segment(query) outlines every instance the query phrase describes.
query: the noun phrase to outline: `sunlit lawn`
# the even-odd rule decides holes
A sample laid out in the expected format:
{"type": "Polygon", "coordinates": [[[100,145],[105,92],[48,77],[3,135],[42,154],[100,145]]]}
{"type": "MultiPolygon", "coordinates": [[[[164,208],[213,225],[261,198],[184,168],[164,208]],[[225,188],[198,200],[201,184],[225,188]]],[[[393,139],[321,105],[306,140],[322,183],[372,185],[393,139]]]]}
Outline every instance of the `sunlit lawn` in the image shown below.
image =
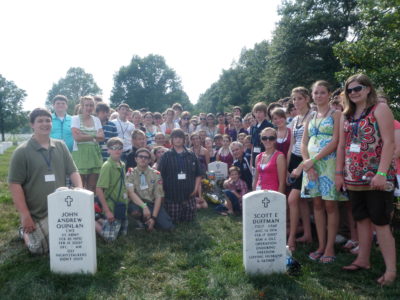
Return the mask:
{"type": "Polygon", "coordinates": [[[341,266],[352,262],[353,256],[338,249],[338,258],[335,264],[325,265],[312,262],[305,256],[316,246],[300,246],[294,256],[302,265],[301,273],[297,276],[290,276],[286,274],[251,277],[245,274],[242,261],[242,228],[241,219],[237,217],[224,217],[216,215],[211,208],[200,212],[197,221],[191,224],[180,225],[175,231],[170,233],[158,232],[148,233],[131,228],[128,236],[117,240],[114,244],[107,244],[98,238],[97,245],[98,271],[94,276],[82,275],[65,276],[52,274],[49,269],[49,256],[31,256],[17,237],[18,218],[5,185],[10,150],[0,158],[0,299],[200,299],[366,299],[400,299],[400,281],[390,287],[381,288],[374,282],[384,270],[382,258],[378,250],[373,248],[372,270],[349,274],[340,270],[341,266]]]}

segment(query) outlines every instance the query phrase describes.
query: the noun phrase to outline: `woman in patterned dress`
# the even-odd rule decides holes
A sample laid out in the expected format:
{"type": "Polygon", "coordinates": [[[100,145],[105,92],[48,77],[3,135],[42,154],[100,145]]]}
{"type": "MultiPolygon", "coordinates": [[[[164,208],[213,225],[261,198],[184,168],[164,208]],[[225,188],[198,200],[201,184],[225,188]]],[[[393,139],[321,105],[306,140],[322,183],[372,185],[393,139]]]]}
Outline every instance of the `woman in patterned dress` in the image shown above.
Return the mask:
{"type": "Polygon", "coordinates": [[[341,122],[336,171],[336,188],[340,191],[344,186],[348,191],[349,197],[352,203],[352,212],[357,224],[359,240],[359,250],[357,258],[349,265],[342,268],[347,271],[356,271],[362,269],[370,269],[370,253],[372,240],[371,227],[374,225],[386,268],[385,273],[376,281],[382,286],[392,284],[396,277],[396,255],[395,242],[390,227],[391,216],[393,211],[393,190],[396,173],[392,160],[394,149],[394,119],[390,108],[384,103],[377,103],[376,92],[369,78],[363,74],[357,74],[348,78],[345,84],[345,108],[341,122]]]}
{"type": "Polygon", "coordinates": [[[339,223],[339,213],[337,201],[348,199],[336,191],[335,184],[336,152],[339,136],[339,127],[341,112],[331,109],[329,103],[331,90],[328,82],[320,80],[314,83],[312,87],[312,97],[317,107],[317,111],[313,118],[310,119],[305,126],[306,130],[303,135],[302,144],[303,170],[304,170],[301,194],[302,198],[313,198],[314,214],[318,239],[318,246],[317,250],[309,254],[310,259],[324,263],[330,263],[334,262],[336,258],[334,249],[335,239],[339,223]]]}

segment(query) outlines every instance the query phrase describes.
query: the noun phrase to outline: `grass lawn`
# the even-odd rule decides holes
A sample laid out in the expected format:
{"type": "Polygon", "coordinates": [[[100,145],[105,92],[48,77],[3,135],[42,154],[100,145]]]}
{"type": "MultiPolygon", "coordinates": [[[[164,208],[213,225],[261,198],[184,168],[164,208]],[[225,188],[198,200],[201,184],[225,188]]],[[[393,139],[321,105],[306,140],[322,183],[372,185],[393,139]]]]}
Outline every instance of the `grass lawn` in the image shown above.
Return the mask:
{"type": "MultiPolygon", "coordinates": [[[[306,256],[310,251],[315,249],[315,245],[299,246],[294,256],[302,265],[301,273],[297,276],[291,276],[284,274],[252,277],[245,274],[242,259],[242,226],[241,219],[237,217],[224,217],[216,215],[211,209],[200,211],[196,223],[179,225],[175,231],[169,233],[157,232],[149,233],[131,229],[126,237],[120,238],[112,245],[97,239],[98,272],[94,276],[82,275],[58,275],[50,273],[49,256],[31,256],[17,237],[18,218],[7,189],[6,180],[8,163],[13,148],[0,157],[0,299],[227,299],[400,299],[400,280],[390,287],[381,288],[374,282],[384,270],[383,261],[378,249],[373,249],[372,270],[353,273],[342,272],[340,267],[353,261],[354,256],[338,249],[338,258],[335,264],[324,265],[310,261],[306,256]]],[[[400,249],[400,235],[397,231],[397,249],[400,249]]]]}

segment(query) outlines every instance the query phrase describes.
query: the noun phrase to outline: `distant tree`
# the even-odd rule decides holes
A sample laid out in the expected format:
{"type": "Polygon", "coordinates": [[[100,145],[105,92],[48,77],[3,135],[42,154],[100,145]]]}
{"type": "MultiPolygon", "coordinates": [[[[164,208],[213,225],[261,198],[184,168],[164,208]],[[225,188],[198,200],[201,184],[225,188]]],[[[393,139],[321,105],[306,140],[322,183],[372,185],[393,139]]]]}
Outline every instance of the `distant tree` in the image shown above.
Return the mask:
{"type": "Polygon", "coordinates": [[[390,97],[390,98],[398,103],[400,102],[400,49],[400,2],[396,0],[360,0],[359,5],[360,15],[362,26],[355,32],[354,41],[345,41],[334,46],[334,51],[339,59],[343,69],[336,73],[338,80],[344,81],[348,77],[356,73],[363,72],[372,78],[376,86],[382,88],[390,97]]]}
{"type": "Polygon", "coordinates": [[[113,106],[117,106],[121,103],[127,103],[132,109],[139,109],[145,107],[152,111],[162,111],[169,107],[176,102],[180,103],[185,110],[192,110],[193,107],[189,100],[187,94],[183,91],[180,78],[177,75],[174,70],[167,66],[164,57],[152,54],[142,58],[136,55],[132,58],[131,63],[127,66],[121,67],[114,77],[114,86],[111,93],[111,101],[113,106]]]}
{"type": "Polygon", "coordinates": [[[324,79],[335,85],[339,85],[334,74],[340,70],[340,64],[333,52],[332,48],[336,43],[344,41],[349,35],[352,28],[358,27],[358,20],[356,6],[358,1],[354,0],[297,0],[295,1],[284,1],[278,12],[281,17],[273,36],[271,43],[267,68],[264,78],[264,87],[263,94],[269,99],[275,100],[288,95],[292,88],[299,85],[309,87],[312,82],[319,79],[324,79]]]}
{"type": "Polygon", "coordinates": [[[68,113],[72,114],[74,110],[76,104],[78,104],[81,96],[102,94],[102,90],[98,86],[94,80],[92,74],[86,73],[83,68],[78,67],[74,68],[74,67],[68,70],[65,78],[61,78],[58,83],[54,83],[50,91],[49,89],[48,96],[46,102],[46,107],[51,108],[52,104],[52,100],[56,95],[60,94],[65,96],[69,99],[68,106],[68,113]]]}
{"type": "Polygon", "coordinates": [[[19,128],[26,125],[27,119],[27,112],[23,112],[23,102],[26,96],[26,92],[24,90],[17,87],[14,82],[6,80],[1,74],[0,77],[0,121],[1,135],[2,141],[5,141],[5,132],[17,132],[19,128]]]}

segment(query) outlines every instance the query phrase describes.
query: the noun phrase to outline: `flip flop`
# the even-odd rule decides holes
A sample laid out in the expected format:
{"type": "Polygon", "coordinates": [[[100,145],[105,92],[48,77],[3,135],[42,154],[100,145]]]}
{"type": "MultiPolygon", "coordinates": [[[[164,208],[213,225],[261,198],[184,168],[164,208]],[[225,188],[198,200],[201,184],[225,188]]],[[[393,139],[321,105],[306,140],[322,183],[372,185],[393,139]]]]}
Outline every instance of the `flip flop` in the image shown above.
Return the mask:
{"type": "Polygon", "coordinates": [[[369,270],[370,268],[370,266],[365,267],[354,263],[351,263],[350,265],[342,267],[342,270],[349,271],[349,272],[353,272],[363,270],[369,270]]]}
{"type": "Polygon", "coordinates": [[[323,255],[323,253],[321,252],[320,252],[317,251],[313,252],[308,255],[309,259],[311,259],[313,261],[318,261],[323,255]]]}
{"type": "Polygon", "coordinates": [[[326,256],[324,255],[320,257],[319,262],[325,264],[331,263],[335,262],[336,258],[336,256],[326,256]]]}
{"type": "Polygon", "coordinates": [[[345,250],[350,250],[358,246],[358,242],[350,239],[344,244],[342,248],[347,249],[345,250]]]}

